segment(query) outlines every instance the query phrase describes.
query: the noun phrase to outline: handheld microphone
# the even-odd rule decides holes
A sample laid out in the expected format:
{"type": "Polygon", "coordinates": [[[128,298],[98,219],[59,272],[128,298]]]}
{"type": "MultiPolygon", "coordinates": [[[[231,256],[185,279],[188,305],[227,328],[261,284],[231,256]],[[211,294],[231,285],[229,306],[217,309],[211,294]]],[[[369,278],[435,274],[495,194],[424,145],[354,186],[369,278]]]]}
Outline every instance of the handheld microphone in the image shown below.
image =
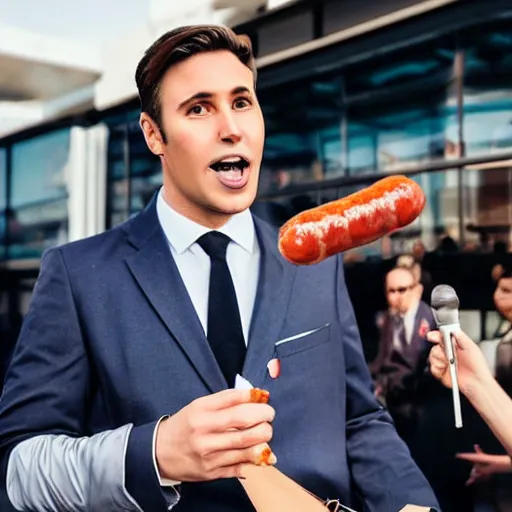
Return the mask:
{"type": "Polygon", "coordinates": [[[431,296],[431,308],[438,327],[443,337],[443,342],[447,359],[449,363],[449,368],[452,384],[452,391],[456,428],[462,428],[462,418],[460,396],[457,374],[457,365],[455,357],[454,344],[452,335],[456,332],[460,331],[459,310],[459,300],[454,289],[447,285],[438,285],[433,290],[431,296]]]}

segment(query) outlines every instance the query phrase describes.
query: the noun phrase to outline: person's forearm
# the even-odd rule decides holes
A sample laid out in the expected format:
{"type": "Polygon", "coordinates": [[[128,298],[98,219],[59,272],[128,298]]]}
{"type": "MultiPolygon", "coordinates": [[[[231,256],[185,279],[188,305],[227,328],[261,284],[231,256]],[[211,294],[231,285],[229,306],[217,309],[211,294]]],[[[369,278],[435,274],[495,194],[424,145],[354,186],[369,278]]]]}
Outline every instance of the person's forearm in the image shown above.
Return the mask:
{"type": "Polygon", "coordinates": [[[467,393],[467,397],[478,412],[491,429],[508,453],[512,458],[512,400],[494,379],[490,378],[485,381],[474,385],[467,393]]]}
{"type": "Polygon", "coordinates": [[[86,511],[120,510],[127,511],[141,511],[139,507],[126,491],[124,487],[124,471],[125,449],[131,426],[127,425],[114,430],[100,433],[91,437],[73,438],[63,435],[41,435],[22,442],[14,448],[9,457],[6,482],[8,497],[16,509],[22,511],[42,510],[59,512],[63,510],[86,511]]]}

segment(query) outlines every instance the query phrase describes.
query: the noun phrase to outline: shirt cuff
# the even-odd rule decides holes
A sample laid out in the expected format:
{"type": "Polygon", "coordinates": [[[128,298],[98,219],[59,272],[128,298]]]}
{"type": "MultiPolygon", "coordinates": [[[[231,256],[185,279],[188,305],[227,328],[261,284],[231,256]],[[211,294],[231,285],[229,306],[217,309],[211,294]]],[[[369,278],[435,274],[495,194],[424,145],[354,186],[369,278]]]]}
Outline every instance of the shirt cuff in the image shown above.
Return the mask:
{"type": "Polygon", "coordinates": [[[162,487],[173,487],[178,497],[180,496],[178,490],[176,489],[182,482],[172,480],[161,477],[159,471],[156,459],[156,436],[160,423],[165,419],[169,418],[169,414],[160,418],[157,423],[154,430],[153,436],[152,449],[154,466],[157,477],[162,487]]]}

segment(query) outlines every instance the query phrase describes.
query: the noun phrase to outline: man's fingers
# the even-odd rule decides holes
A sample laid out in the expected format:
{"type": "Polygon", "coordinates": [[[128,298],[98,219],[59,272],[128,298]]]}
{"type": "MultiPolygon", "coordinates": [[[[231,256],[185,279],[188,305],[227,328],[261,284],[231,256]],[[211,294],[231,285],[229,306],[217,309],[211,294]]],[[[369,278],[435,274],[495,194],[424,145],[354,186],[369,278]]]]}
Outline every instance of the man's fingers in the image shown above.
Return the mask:
{"type": "MultiPolygon", "coordinates": [[[[204,454],[212,454],[213,457],[217,452],[223,452],[237,450],[243,450],[262,443],[266,443],[271,440],[273,433],[272,426],[268,423],[261,423],[250,428],[242,430],[233,430],[221,433],[213,434],[204,437],[203,443],[198,450],[204,454]]],[[[237,461],[222,465],[228,465],[236,463],[241,461],[237,461]]]]}
{"type": "Polygon", "coordinates": [[[264,466],[269,465],[274,465],[278,460],[267,443],[262,444],[241,450],[227,450],[222,452],[218,452],[212,455],[211,462],[213,467],[208,476],[212,479],[221,478],[238,477],[242,476],[242,472],[244,464],[252,464],[264,466]]]}
{"type": "Polygon", "coordinates": [[[211,478],[214,479],[235,478],[239,478],[244,479],[244,468],[251,463],[239,463],[237,464],[229,465],[222,467],[220,467],[212,473],[211,478]]]}
{"type": "Polygon", "coordinates": [[[273,465],[278,461],[275,455],[272,451],[270,447],[267,443],[261,443],[260,445],[252,446],[249,450],[250,461],[254,464],[262,466],[266,466],[273,465]]]}
{"type": "Polygon", "coordinates": [[[268,402],[268,392],[263,390],[247,389],[227,389],[208,396],[197,399],[195,403],[203,405],[205,410],[218,410],[231,408],[237,405],[257,402],[260,403],[264,403],[268,402]]]}
{"type": "Polygon", "coordinates": [[[275,410],[267,404],[243,403],[227,409],[217,411],[209,414],[208,420],[208,430],[212,432],[217,432],[221,433],[231,429],[246,429],[262,423],[271,423],[275,417],[275,410]]]}

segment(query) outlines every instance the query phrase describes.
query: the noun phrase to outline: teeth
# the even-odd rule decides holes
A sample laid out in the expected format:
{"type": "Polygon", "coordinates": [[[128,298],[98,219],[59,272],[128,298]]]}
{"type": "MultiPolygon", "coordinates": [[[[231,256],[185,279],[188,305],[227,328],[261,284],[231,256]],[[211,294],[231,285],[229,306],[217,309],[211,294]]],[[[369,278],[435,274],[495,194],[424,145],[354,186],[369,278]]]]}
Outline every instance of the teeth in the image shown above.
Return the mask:
{"type": "Polygon", "coordinates": [[[248,162],[247,162],[242,158],[238,158],[228,158],[219,161],[213,164],[211,164],[211,168],[217,171],[222,171],[226,172],[231,171],[243,171],[248,166],[248,162]]]}

